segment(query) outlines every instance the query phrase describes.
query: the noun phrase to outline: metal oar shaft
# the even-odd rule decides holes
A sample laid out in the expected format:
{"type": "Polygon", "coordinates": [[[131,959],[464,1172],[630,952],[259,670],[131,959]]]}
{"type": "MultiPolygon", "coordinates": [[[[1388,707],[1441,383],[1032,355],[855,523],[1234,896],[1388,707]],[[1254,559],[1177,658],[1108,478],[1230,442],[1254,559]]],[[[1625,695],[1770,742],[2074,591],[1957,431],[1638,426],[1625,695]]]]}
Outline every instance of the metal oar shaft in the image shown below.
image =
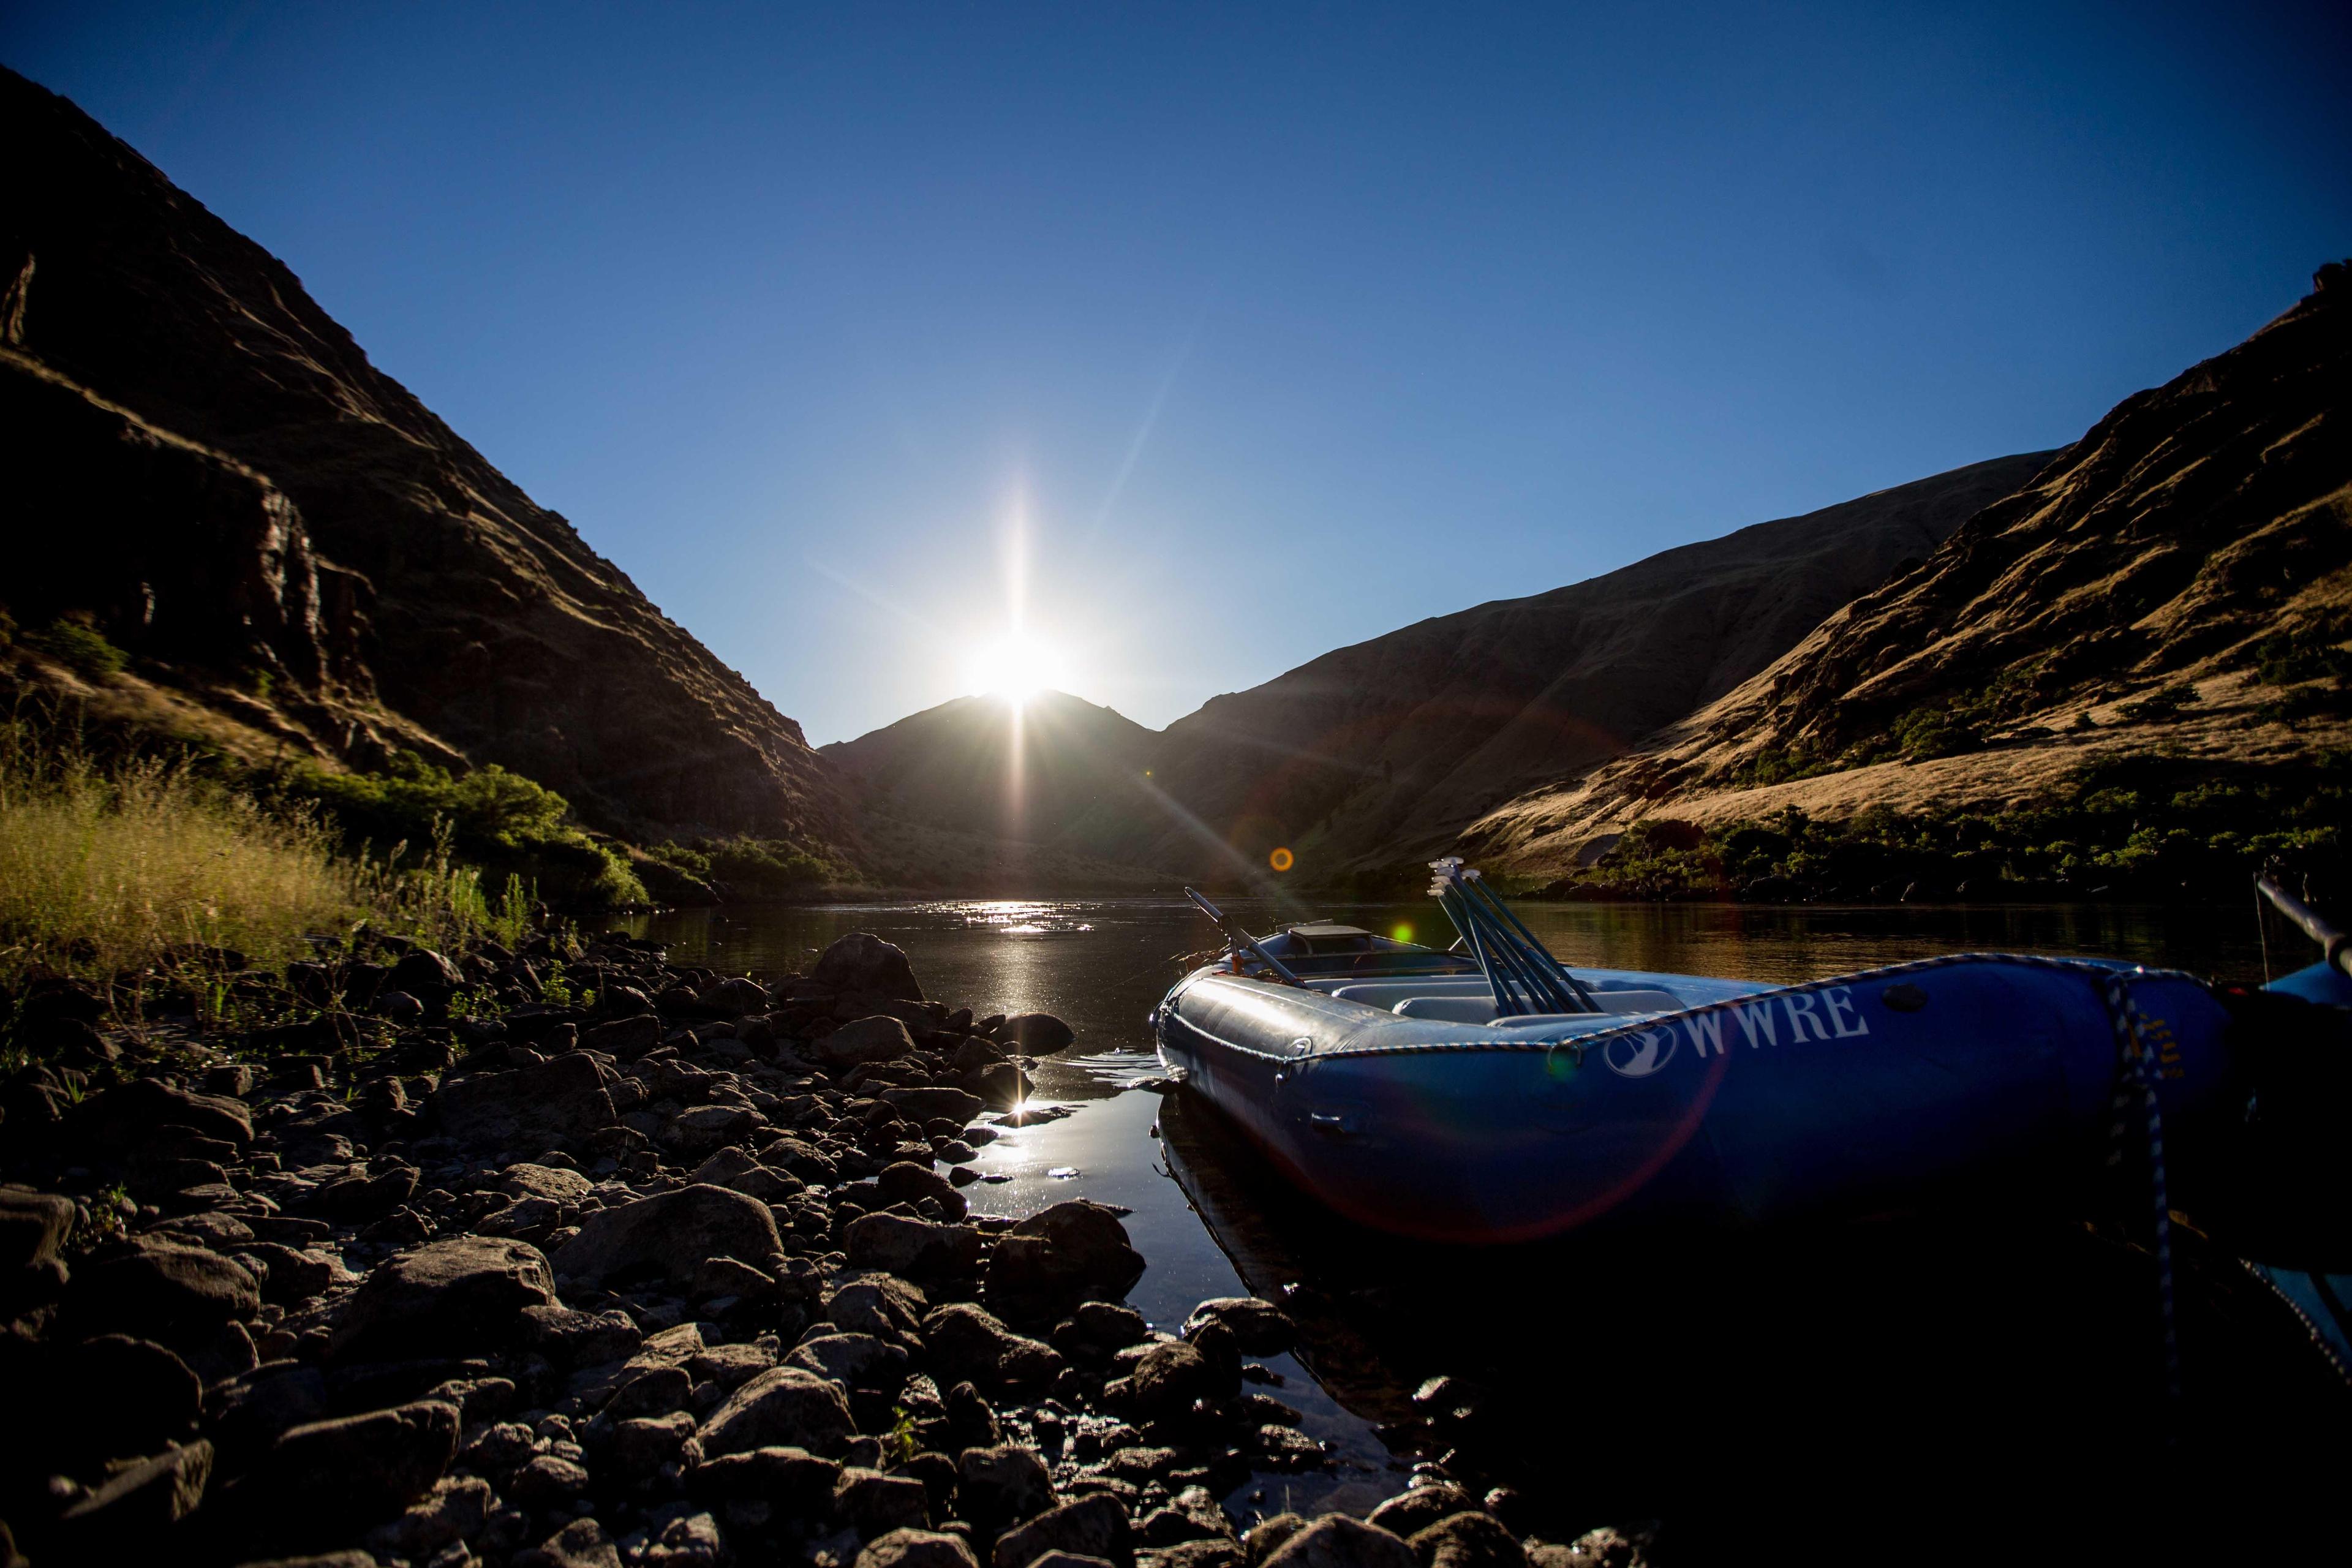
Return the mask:
{"type": "Polygon", "coordinates": [[[2336,929],[2315,910],[2265,876],[2256,876],[2256,888],[2278,910],[2323,948],[2326,962],[2352,976],[2352,935],[2336,929]]]}

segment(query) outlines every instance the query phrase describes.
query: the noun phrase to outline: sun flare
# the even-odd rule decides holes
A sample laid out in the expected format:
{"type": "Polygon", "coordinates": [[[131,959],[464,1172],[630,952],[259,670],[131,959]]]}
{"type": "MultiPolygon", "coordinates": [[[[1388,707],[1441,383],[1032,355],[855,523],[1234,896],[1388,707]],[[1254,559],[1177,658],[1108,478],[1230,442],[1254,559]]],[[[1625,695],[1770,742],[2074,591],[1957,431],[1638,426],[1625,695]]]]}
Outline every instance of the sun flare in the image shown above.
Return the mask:
{"type": "Polygon", "coordinates": [[[1026,633],[1013,633],[981,647],[967,664],[967,678],[980,692],[999,697],[1018,706],[1043,691],[1064,685],[1066,664],[1058,650],[1026,633]]]}

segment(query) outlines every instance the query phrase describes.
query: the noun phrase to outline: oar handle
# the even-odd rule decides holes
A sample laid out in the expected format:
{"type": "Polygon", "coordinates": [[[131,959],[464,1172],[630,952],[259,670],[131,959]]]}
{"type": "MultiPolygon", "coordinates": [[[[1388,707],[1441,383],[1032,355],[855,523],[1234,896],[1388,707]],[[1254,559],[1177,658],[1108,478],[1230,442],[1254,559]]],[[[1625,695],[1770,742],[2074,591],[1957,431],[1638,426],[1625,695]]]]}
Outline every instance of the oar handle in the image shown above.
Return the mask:
{"type": "Polygon", "coordinates": [[[2338,930],[2304,902],[2280,887],[2267,876],[2258,875],[2255,879],[2257,889],[2271,904],[2324,949],[2325,962],[2352,976],[2352,935],[2338,930]]]}

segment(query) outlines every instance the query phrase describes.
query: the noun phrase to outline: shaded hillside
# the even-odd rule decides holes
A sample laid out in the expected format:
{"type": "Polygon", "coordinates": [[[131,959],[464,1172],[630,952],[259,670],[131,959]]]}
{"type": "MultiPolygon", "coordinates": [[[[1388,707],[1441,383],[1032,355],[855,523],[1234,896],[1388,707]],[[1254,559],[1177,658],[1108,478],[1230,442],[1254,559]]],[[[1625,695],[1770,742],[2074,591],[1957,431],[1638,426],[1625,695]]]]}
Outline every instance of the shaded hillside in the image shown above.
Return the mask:
{"type": "Polygon", "coordinates": [[[2352,378],[2352,276],[2331,265],[2313,294],[2237,347],[2120,405],[2024,489],[1969,521],[1925,563],[1838,612],[1764,672],[1672,729],[1649,749],[1562,787],[1533,792],[1488,816],[1468,836],[1469,847],[1528,874],[1559,873],[1605,832],[1646,815],[1721,823],[1792,807],[1842,816],[1876,808],[1936,811],[2062,797],[2086,765],[2150,755],[2216,771],[2304,763],[2352,736],[2352,437],[2344,404],[2352,378]]]}
{"type": "MultiPolygon", "coordinates": [[[[1622,754],[1647,734],[1736,687],[1789,648],[1832,610],[1933,549],[1969,516],[2029,481],[2050,455],[2027,454],[1989,460],[1794,518],[1761,523],[1534,597],[1487,604],[1333,652],[1250,691],[1218,698],[1166,731],[1157,773],[1166,793],[1254,862],[1286,844],[1308,879],[1405,860],[1443,845],[1480,813],[1533,784],[1622,754]]],[[[1120,853],[1149,863],[1214,868],[1219,862],[1160,812],[1136,816],[1120,853]]]]}
{"type": "MultiPolygon", "coordinates": [[[[199,546],[164,540],[184,508],[191,530],[216,530],[217,509],[267,518],[310,548],[283,553],[296,622],[310,616],[327,653],[308,648],[309,631],[278,625],[289,610],[260,605],[252,636],[197,627],[176,609],[156,621],[123,586],[167,579],[169,568],[91,576],[87,604],[41,605],[79,616],[153,661],[135,671],[171,707],[362,765],[383,762],[390,743],[504,765],[560,791],[596,824],[641,837],[717,830],[823,841],[843,830],[842,808],[829,776],[793,724],[654,606],[559,516],[540,508],[369,360],[280,262],[227,226],[64,99],[0,70],[0,130],[10,149],[0,206],[0,265],[10,284],[5,337],[23,357],[9,367],[47,414],[91,429],[89,410],[116,409],[129,444],[178,455],[145,463],[145,521],[118,505],[81,506],[71,472],[56,466],[16,500],[16,527],[40,533],[87,532],[68,548],[163,563],[199,546]],[[253,676],[282,670],[303,698],[289,704],[253,676]]],[[[123,480],[92,473],[89,494],[112,495],[123,480]]],[[[205,569],[228,578],[252,574],[225,559],[205,569]]],[[[155,605],[188,599],[165,582],[155,605]]],[[[43,438],[20,432],[19,454],[43,438]]]]}
{"type": "Polygon", "coordinates": [[[1151,765],[1160,736],[1111,710],[1060,692],[1042,692],[1017,709],[997,697],[962,698],[936,707],[847,742],[822,748],[867,814],[959,833],[1094,853],[1128,834],[1141,798],[1136,784],[1151,765]]]}

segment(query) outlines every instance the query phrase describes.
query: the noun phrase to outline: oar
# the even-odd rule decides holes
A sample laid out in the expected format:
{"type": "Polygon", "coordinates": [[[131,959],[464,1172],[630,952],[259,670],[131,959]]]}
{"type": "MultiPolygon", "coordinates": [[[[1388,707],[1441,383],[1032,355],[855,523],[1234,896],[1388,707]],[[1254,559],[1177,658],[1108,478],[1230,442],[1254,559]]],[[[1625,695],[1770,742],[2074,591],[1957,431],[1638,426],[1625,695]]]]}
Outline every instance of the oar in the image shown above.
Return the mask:
{"type": "Polygon", "coordinates": [[[1285,982],[1295,985],[1299,984],[1297,976],[1265,952],[1247,931],[1196,889],[1187,886],[1183,890],[1188,899],[1215,923],[1237,949],[1245,949],[1285,982]]]}
{"type": "Polygon", "coordinates": [[[2324,949],[2324,961],[2352,977],[2352,936],[2335,928],[2315,910],[2265,876],[2258,875],[2255,879],[2257,889],[2276,909],[2324,949]]]}

